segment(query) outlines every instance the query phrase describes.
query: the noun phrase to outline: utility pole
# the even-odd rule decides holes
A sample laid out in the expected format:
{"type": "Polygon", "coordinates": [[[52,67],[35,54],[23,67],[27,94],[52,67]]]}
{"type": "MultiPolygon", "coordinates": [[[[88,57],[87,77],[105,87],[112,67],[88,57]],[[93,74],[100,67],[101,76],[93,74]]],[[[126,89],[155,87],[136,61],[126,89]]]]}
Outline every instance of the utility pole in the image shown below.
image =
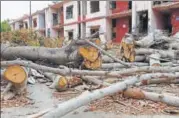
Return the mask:
{"type": "Polygon", "coordinates": [[[31,1],[28,2],[30,2],[29,6],[30,4],[30,10],[29,23],[30,29],[32,29],[32,22],[31,9],[31,1]]]}

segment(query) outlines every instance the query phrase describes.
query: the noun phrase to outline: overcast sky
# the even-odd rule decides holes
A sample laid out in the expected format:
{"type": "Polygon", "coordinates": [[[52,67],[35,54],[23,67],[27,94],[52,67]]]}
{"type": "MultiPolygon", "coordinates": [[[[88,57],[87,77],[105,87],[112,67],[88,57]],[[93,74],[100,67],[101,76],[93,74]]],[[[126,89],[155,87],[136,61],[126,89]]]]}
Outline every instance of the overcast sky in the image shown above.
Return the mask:
{"type": "MultiPolygon", "coordinates": [[[[24,15],[25,14],[29,14],[29,1],[1,1],[1,21],[9,18],[10,19],[15,19],[24,15]]],[[[32,3],[32,13],[36,11],[36,10],[40,10],[48,6],[48,4],[52,4],[52,1],[34,1],[30,2],[32,3]]]]}

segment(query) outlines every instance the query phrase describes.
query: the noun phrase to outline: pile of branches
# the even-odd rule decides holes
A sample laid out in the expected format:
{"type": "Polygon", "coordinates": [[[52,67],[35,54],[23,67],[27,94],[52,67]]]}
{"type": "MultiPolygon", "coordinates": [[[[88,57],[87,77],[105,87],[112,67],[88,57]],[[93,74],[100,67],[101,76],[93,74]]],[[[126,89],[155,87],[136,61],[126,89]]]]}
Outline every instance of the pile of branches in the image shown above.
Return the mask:
{"type": "Polygon", "coordinates": [[[35,46],[39,47],[40,46],[54,48],[58,48],[62,47],[64,39],[63,37],[57,38],[48,38],[43,36],[38,33],[39,32],[34,30],[28,29],[20,29],[22,30],[18,30],[6,32],[1,32],[1,43],[9,43],[13,46],[35,46]]]}
{"type": "Polygon", "coordinates": [[[80,40],[74,40],[68,45],[64,46],[61,48],[53,48],[22,46],[13,47],[6,44],[1,44],[1,57],[4,59],[10,61],[1,61],[1,66],[5,68],[1,74],[9,83],[2,95],[4,95],[10,89],[15,91],[15,94],[22,94],[26,87],[28,81],[32,82],[31,76],[45,77],[49,79],[53,82],[50,87],[55,89],[60,92],[65,91],[84,82],[88,82],[101,86],[94,90],[86,91],[77,97],[69,100],[51,108],[46,109],[36,114],[29,116],[29,118],[42,117],[46,118],[51,117],[61,117],[74,110],[93,101],[109,95],[112,95],[116,93],[123,94],[122,96],[137,99],[146,99],[158,102],[162,102],[172,106],[179,107],[179,96],[172,96],[164,94],[145,91],[136,87],[144,85],[164,83],[171,84],[179,84],[179,74],[178,49],[169,46],[165,48],[159,45],[168,44],[173,44],[177,39],[166,36],[158,39],[150,37],[150,34],[142,39],[137,41],[132,36],[126,36],[121,43],[120,50],[121,58],[116,58],[115,55],[111,55],[102,48],[101,49],[100,40],[91,40],[94,35],[80,40]],[[112,84],[102,81],[101,79],[114,78],[120,78],[124,81],[112,84]],[[150,55],[149,61],[136,61],[136,56],[140,56],[150,55]],[[39,59],[43,60],[43,64],[39,63],[39,59]],[[151,43],[147,42],[150,38],[151,43]],[[169,62],[165,62],[166,60],[170,60],[169,62]]]}

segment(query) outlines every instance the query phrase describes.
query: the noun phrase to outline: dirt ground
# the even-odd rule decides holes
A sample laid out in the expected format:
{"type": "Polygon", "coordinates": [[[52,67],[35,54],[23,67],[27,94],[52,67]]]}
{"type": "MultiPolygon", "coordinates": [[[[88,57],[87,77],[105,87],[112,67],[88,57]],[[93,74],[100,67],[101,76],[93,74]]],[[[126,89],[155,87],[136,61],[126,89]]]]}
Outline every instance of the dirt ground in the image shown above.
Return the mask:
{"type": "MultiPolygon", "coordinates": [[[[137,100],[124,98],[119,94],[115,94],[117,95],[109,96],[105,97],[99,100],[95,101],[72,112],[63,117],[64,118],[84,118],[82,117],[89,118],[93,117],[102,118],[161,118],[178,118],[179,116],[179,108],[174,107],[170,107],[162,103],[156,103],[151,101],[145,100],[137,100]]],[[[43,83],[38,83],[38,82],[33,85],[28,84],[28,89],[27,87],[28,92],[26,96],[20,96],[22,97],[17,96],[11,100],[5,101],[1,101],[1,114],[2,118],[24,118],[28,116],[36,113],[47,108],[53,107],[54,105],[72,98],[78,96],[83,91],[79,91],[72,89],[68,91],[64,92],[56,92],[55,90],[49,89],[47,85],[43,83]]],[[[150,88],[151,92],[153,90],[164,92],[170,91],[170,93],[174,92],[179,91],[179,88],[178,86],[161,85],[160,88],[157,84],[157,86],[151,86],[150,88]]],[[[147,87],[143,87],[143,89],[148,89],[147,87]]]]}

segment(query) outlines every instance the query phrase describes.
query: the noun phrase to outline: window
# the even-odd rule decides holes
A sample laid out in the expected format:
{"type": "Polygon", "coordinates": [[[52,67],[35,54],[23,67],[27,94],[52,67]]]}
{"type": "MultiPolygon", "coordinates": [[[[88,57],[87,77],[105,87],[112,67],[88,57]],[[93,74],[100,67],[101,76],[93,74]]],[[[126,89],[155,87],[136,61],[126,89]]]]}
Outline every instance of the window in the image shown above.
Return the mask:
{"type": "Polygon", "coordinates": [[[91,7],[91,13],[94,13],[99,11],[99,1],[90,1],[91,5],[90,3],[91,7]]]}
{"type": "Polygon", "coordinates": [[[25,22],[25,28],[28,29],[28,24],[29,23],[25,22]]]}
{"type": "Polygon", "coordinates": [[[96,33],[97,31],[98,33],[98,34],[93,37],[95,38],[99,38],[99,32],[99,28],[93,28],[90,30],[91,34],[91,35],[96,33]]]}
{"type": "Polygon", "coordinates": [[[53,18],[53,25],[57,25],[58,23],[58,15],[55,13],[52,14],[53,18]]]}
{"type": "Polygon", "coordinates": [[[50,39],[50,28],[49,27],[47,31],[47,35],[50,39]]]}
{"type": "Polygon", "coordinates": [[[116,27],[116,19],[112,19],[112,27],[116,27]]]}
{"type": "Polygon", "coordinates": [[[73,38],[73,31],[69,31],[68,34],[69,40],[72,40],[73,38]]]}
{"type": "Polygon", "coordinates": [[[66,19],[70,19],[73,18],[73,5],[72,5],[66,8],[66,19]]]}
{"type": "Polygon", "coordinates": [[[34,19],[33,20],[33,27],[37,27],[37,18],[36,18],[34,19]]]}
{"type": "Polygon", "coordinates": [[[110,8],[112,9],[116,9],[116,1],[110,1],[110,8]]]}
{"type": "Polygon", "coordinates": [[[116,32],[112,32],[112,40],[116,38],[116,32]]]}

